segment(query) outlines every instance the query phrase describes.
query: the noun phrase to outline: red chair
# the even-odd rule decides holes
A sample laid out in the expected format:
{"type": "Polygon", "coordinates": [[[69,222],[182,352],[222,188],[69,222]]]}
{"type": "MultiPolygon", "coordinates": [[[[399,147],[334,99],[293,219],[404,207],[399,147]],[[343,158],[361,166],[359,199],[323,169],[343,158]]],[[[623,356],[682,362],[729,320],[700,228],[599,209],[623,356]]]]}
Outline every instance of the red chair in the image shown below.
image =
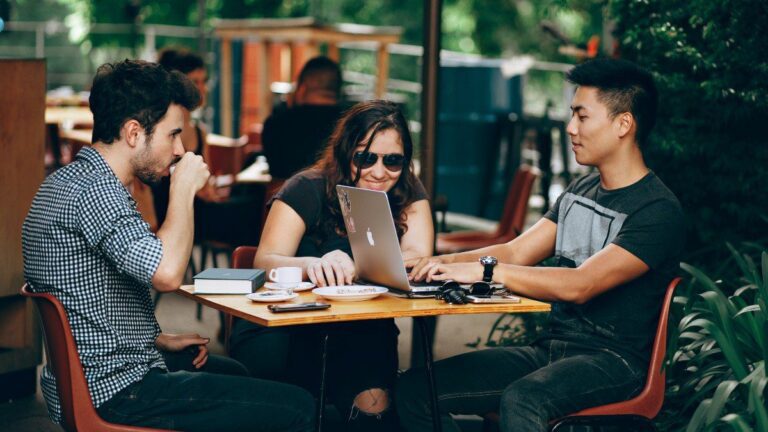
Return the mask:
{"type": "Polygon", "coordinates": [[[539,173],[539,169],[526,165],[521,165],[518,169],[509,188],[501,218],[496,232],[466,231],[451,233],[442,233],[438,234],[436,250],[438,254],[444,254],[471,250],[496,244],[508,242],[518,236],[523,230],[527,213],[529,201],[533,184],[539,173]]]}
{"type": "MultiPolygon", "coordinates": [[[[556,432],[571,426],[587,426],[594,430],[599,430],[603,427],[609,427],[613,430],[653,431],[657,430],[652,421],[661,409],[664,400],[665,390],[665,372],[662,365],[666,354],[668,317],[674,291],[682,278],[675,278],[668,286],[662,307],[652,349],[645,387],[638,395],[629,400],[586,409],[552,422],[550,432],[556,432]]],[[[493,423],[497,424],[499,420],[498,413],[485,414],[484,431],[494,430],[493,423]]]]}
{"type": "Polygon", "coordinates": [[[629,400],[586,409],[558,420],[553,425],[550,431],[555,432],[567,426],[576,425],[588,425],[594,428],[605,426],[612,426],[620,428],[619,430],[656,430],[655,426],[651,420],[658,414],[663,404],[665,392],[665,372],[663,366],[667,344],[667,328],[669,312],[675,290],[682,278],[676,278],[668,285],[660,315],[651,355],[646,384],[641,393],[629,400]]]}
{"type": "Polygon", "coordinates": [[[233,268],[238,269],[249,269],[253,268],[254,261],[256,253],[258,248],[255,246],[239,246],[233,251],[231,259],[233,268]]]}
{"type": "Polygon", "coordinates": [[[63,305],[53,295],[46,293],[32,293],[26,283],[20,290],[21,295],[32,298],[40,313],[44,330],[47,359],[55,377],[62,410],[62,426],[65,430],[85,432],[91,431],[106,432],[161,432],[166,430],[114,424],[107,422],[100,418],[93,405],[76,346],[63,305]]]}
{"type": "MultiPolygon", "coordinates": [[[[253,268],[254,260],[257,250],[257,246],[238,246],[233,252],[231,258],[231,264],[234,269],[248,269],[253,268]]],[[[233,323],[233,316],[230,314],[225,314],[224,325],[224,339],[227,352],[229,352],[229,338],[231,334],[231,330],[233,323]]]]}

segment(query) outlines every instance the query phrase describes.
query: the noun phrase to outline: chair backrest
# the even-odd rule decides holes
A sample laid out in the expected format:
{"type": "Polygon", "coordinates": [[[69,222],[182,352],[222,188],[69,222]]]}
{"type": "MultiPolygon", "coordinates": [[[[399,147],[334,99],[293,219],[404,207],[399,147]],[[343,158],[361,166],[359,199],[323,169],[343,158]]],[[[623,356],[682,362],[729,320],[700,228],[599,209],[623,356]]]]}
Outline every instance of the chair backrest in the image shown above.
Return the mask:
{"type": "Polygon", "coordinates": [[[253,268],[254,259],[257,251],[257,246],[239,246],[233,251],[231,259],[232,264],[233,268],[240,269],[248,269],[253,268]]]}
{"type": "Polygon", "coordinates": [[[230,146],[213,145],[209,143],[207,147],[206,160],[210,170],[211,174],[217,176],[230,174],[234,175],[241,171],[242,167],[243,154],[244,150],[243,146],[236,145],[230,146]]]}
{"type": "Polygon", "coordinates": [[[639,415],[652,420],[658,413],[663,405],[665,390],[665,373],[663,364],[666,353],[667,339],[667,329],[669,312],[675,290],[681,279],[676,277],[668,286],[660,314],[656,334],[654,340],[645,387],[637,396],[629,400],[587,409],[571,415],[572,416],[617,415],[639,415]]]}
{"type": "Polygon", "coordinates": [[[509,187],[502,215],[496,233],[496,237],[503,237],[510,240],[519,235],[523,231],[533,184],[539,173],[538,169],[528,165],[521,165],[516,172],[514,177],[509,187]]]}
{"type": "Polygon", "coordinates": [[[29,290],[29,286],[25,284],[20,291],[21,295],[32,298],[38,308],[42,321],[44,331],[47,354],[47,360],[56,380],[57,388],[62,411],[62,427],[68,431],[141,432],[160,431],[157,429],[111,424],[100,418],[92,403],[90,394],[66,312],[60,301],[50,293],[34,293],[29,290]]]}

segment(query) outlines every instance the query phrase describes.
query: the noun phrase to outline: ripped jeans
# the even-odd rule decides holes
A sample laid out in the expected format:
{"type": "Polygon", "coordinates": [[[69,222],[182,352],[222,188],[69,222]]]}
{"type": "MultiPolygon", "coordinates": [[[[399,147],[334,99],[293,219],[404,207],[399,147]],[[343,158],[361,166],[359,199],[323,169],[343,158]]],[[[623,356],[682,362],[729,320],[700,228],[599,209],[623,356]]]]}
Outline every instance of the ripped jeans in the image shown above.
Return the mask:
{"type": "MultiPolygon", "coordinates": [[[[612,351],[584,346],[578,343],[546,339],[531,346],[496,348],[467,353],[436,362],[434,368],[439,407],[444,432],[460,430],[449,414],[485,414],[498,411],[500,415],[500,430],[506,432],[547,432],[549,421],[586,408],[629,399],[638,393],[644,385],[647,367],[633,364],[612,351]]],[[[422,368],[409,370],[399,379],[396,400],[401,423],[408,432],[432,431],[431,408],[426,376],[422,368]]]]}
{"type": "Polygon", "coordinates": [[[382,319],[300,326],[271,328],[263,327],[241,320],[234,320],[230,342],[230,355],[245,365],[254,377],[287,382],[298,385],[316,394],[319,388],[322,351],[322,336],[328,334],[326,389],[327,400],[334,405],[345,423],[345,430],[372,432],[397,430],[397,422],[392,389],[396,381],[398,365],[397,342],[399,331],[393,319],[382,319]],[[391,405],[378,415],[369,414],[354,405],[355,397],[372,389],[379,389],[386,392],[391,405]]]}

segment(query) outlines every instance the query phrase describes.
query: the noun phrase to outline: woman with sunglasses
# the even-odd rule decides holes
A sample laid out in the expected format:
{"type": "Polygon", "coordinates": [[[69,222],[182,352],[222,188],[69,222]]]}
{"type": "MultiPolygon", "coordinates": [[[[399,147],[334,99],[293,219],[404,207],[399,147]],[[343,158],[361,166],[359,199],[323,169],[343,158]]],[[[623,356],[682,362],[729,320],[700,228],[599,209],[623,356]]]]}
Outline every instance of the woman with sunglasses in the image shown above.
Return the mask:
{"type": "MultiPolygon", "coordinates": [[[[291,177],[273,199],[255,260],[255,267],[267,269],[286,266],[302,267],[304,278],[319,286],[352,284],[355,279],[355,267],[336,192],[336,185],[346,185],[387,192],[404,259],[431,255],[434,235],[430,208],[425,190],[414,174],[412,165],[413,145],[405,118],[394,103],[383,101],[370,101],[355,105],[339,120],[322,158],[313,166],[291,177]]],[[[393,319],[349,322],[278,329],[267,329],[241,320],[235,323],[230,341],[230,354],[245,364],[256,377],[290,381],[313,391],[318,389],[321,335],[328,332],[327,394],[346,422],[348,430],[373,431],[390,431],[398,428],[391,397],[398,367],[397,342],[398,330],[393,319]]]]}

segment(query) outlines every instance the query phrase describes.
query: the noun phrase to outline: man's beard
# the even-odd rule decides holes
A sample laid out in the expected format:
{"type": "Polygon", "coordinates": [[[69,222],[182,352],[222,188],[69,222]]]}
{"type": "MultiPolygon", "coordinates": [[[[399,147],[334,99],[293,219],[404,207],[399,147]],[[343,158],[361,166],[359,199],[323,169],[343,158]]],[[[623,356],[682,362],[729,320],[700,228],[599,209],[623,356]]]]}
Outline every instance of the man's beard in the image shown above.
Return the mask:
{"type": "Polygon", "coordinates": [[[146,146],[144,150],[133,159],[134,171],[134,175],[147,185],[155,185],[159,184],[163,176],[154,169],[156,161],[151,158],[151,137],[147,137],[146,146]]]}

